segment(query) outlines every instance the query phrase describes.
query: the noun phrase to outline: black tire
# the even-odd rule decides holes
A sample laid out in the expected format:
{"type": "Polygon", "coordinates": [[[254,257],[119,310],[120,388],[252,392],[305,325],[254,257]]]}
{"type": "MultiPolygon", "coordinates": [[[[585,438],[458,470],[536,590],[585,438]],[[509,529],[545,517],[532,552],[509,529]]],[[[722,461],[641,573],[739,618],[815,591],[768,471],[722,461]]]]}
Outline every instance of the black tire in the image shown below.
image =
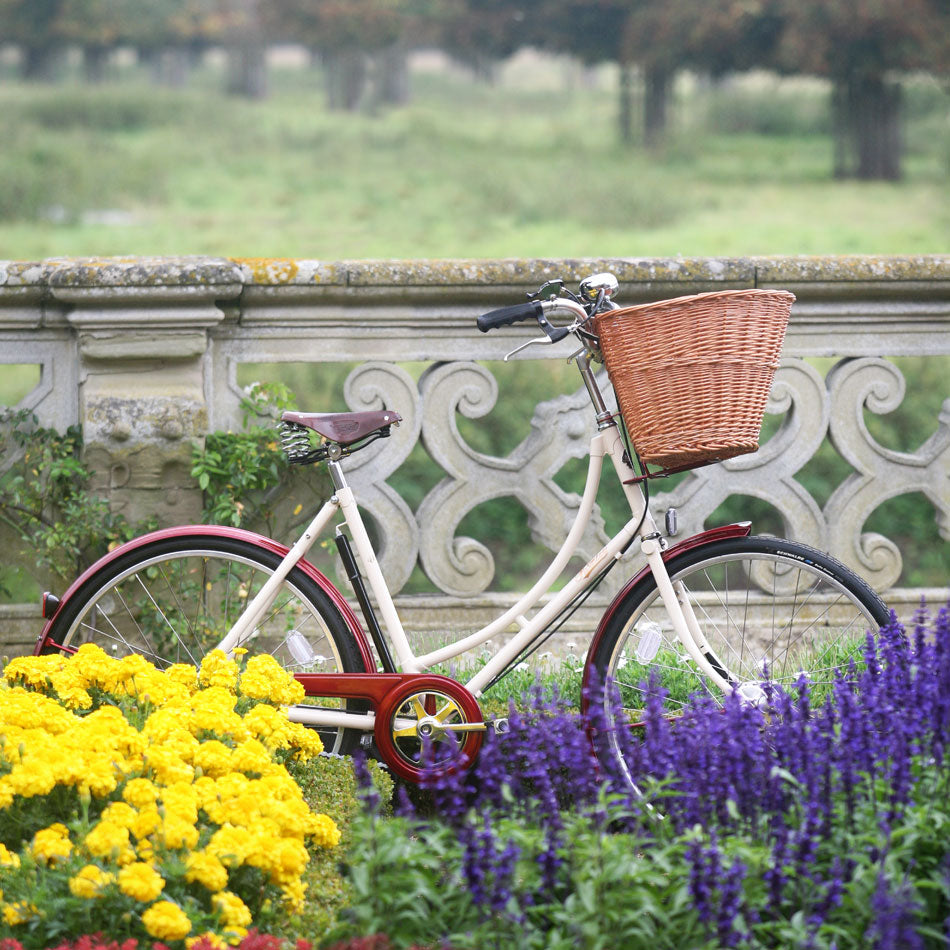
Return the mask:
{"type": "MultiPolygon", "coordinates": [[[[91,576],[63,605],[47,635],[47,643],[73,648],[91,641],[115,657],[137,652],[162,669],[174,663],[200,664],[202,657],[218,644],[248,602],[281,562],[280,555],[247,541],[198,532],[148,543],[123,554],[91,576]]],[[[367,672],[355,638],[340,611],[321,587],[298,566],[290,572],[258,634],[241,645],[251,653],[271,652],[289,672],[367,672]]],[[[342,753],[352,751],[361,734],[355,730],[319,730],[327,752],[342,753]]],[[[340,706],[340,700],[307,699],[309,704],[340,706]]],[[[359,709],[363,706],[352,702],[346,708],[359,709]]]]}
{"type": "MultiPolygon", "coordinates": [[[[860,664],[867,630],[876,630],[889,621],[889,611],[868,584],[838,561],[805,545],[772,537],[726,539],[684,552],[666,563],[672,580],[685,583],[700,626],[708,642],[714,668],[718,663],[732,683],[746,684],[754,697],[765,679],[787,689],[805,672],[816,700],[833,679],[836,668],[846,668],[853,657],[860,664]]],[[[645,686],[652,675],[667,692],[665,707],[671,715],[681,710],[691,693],[706,692],[721,701],[723,693],[700,671],[672,631],[651,572],[633,586],[605,622],[591,661],[601,682],[612,682],[619,693],[626,722],[639,718],[646,692],[645,686]]],[[[608,719],[616,717],[608,697],[608,719]]]]}

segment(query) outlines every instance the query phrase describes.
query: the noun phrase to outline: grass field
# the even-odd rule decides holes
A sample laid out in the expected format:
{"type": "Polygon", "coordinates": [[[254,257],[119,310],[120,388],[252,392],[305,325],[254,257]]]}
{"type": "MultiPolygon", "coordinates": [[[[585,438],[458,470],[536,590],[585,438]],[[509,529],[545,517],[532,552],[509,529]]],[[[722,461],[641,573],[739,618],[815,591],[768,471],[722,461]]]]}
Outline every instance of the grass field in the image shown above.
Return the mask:
{"type": "Polygon", "coordinates": [[[194,254],[339,258],[712,255],[846,253],[912,254],[950,252],[950,97],[930,80],[916,80],[907,91],[906,180],[897,184],[834,181],[825,89],[819,83],[783,82],[763,77],[717,87],[686,83],[679,91],[669,143],[657,151],[618,145],[615,129],[616,89],[608,71],[591,84],[523,83],[511,71],[496,85],[478,84],[457,72],[416,74],[411,105],[367,116],[327,112],[317,72],[276,73],[270,99],[252,103],[223,96],[218,77],[201,72],[185,91],[158,90],[135,72],[101,86],[30,87],[12,80],[0,81],[0,182],[0,259],[38,259],[57,255],[194,254]]]}

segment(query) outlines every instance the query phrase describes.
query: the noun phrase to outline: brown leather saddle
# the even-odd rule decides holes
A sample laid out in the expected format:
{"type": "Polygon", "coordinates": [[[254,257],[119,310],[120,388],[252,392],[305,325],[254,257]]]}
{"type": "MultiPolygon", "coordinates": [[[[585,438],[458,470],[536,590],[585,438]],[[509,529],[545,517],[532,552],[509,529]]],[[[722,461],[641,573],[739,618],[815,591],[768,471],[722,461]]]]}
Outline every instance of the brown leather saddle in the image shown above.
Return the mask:
{"type": "Polygon", "coordinates": [[[388,434],[389,427],[402,421],[399,412],[384,410],[344,413],[306,413],[290,411],[284,412],[281,417],[282,421],[311,429],[327,440],[343,446],[348,446],[376,434],[388,434]]]}

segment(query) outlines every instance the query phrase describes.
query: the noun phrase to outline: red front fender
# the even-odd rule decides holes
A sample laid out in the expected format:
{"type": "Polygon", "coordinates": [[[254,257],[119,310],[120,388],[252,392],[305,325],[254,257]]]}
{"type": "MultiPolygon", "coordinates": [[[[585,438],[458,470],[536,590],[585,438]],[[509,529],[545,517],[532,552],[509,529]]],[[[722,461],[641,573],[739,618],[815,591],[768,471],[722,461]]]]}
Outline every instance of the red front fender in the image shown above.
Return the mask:
{"type": "MultiPolygon", "coordinates": [[[[240,540],[274,553],[282,557],[288,552],[288,547],[265,536],[243,529],[217,525],[186,525],[163,529],[137,537],[111,551],[94,564],[72,583],[61,599],[52,617],[47,620],[34,648],[34,655],[39,655],[43,652],[51,625],[77,590],[94,574],[109,563],[131,551],[157,541],[196,534],[240,540]]],[[[297,566],[325,592],[343,616],[358,645],[367,672],[375,671],[376,664],[365,633],[358,618],[343,596],[327,577],[305,559],[301,559],[297,566]]]]}
{"type": "MultiPolygon", "coordinates": [[[[602,616],[588,651],[583,676],[581,709],[586,713],[588,703],[586,695],[592,671],[592,658],[595,654],[608,624],[630,591],[650,573],[650,566],[645,566],[639,573],[628,581],[615,597],[602,616]]],[[[690,550],[723,540],[748,536],[751,532],[751,522],[742,522],[714,528],[687,538],[663,552],[662,557],[666,563],[690,550]]]]}

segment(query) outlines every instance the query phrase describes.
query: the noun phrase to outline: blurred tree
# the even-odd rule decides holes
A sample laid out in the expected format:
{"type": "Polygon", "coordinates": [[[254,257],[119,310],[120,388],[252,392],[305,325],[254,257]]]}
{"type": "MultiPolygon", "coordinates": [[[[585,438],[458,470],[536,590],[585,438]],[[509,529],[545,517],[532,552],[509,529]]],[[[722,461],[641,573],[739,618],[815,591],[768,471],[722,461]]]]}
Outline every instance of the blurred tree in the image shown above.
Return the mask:
{"type": "Polygon", "coordinates": [[[107,56],[119,45],[128,42],[142,13],[148,12],[132,0],[61,0],[56,16],[51,22],[51,29],[62,41],[80,46],[83,52],[83,64],[87,81],[100,81],[103,77],[107,56]]]}
{"type": "Polygon", "coordinates": [[[0,42],[8,42],[18,46],[22,55],[22,75],[28,79],[44,79],[51,78],[54,60],[62,45],[61,40],[51,27],[64,0],[0,0],[0,42]]]}
{"type": "Polygon", "coordinates": [[[398,48],[405,42],[408,25],[422,4],[417,0],[271,0],[262,11],[262,22],[266,30],[277,39],[301,43],[318,54],[325,70],[328,105],[330,109],[355,111],[363,100],[369,76],[369,57],[374,56],[384,65],[389,58],[389,74],[381,67],[381,78],[377,85],[379,99],[397,101],[405,97],[405,76],[395,75],[406,67],[398,48]]]}
{"type": "Polygon", "coordinates": [[[714,76],[756,68],[773,68],[784,21],[783,0],[709,0],[700,6],[689,0],[637,0],[632,6],[623,37],[624,57],[640,64],[644,71],[644,132],[646,143],[653,144],[660,140],[666,128],[669,99],[675,72],[683,68],[714,76]]]}
{"type": "Polygon", "coordinates": [[[440,48],[473,71],[477,78],[492,82],[497,63],[536,41],[540,35],[533,23],[534,13],[541,4],[536,0],[511,3],[504,0],[456,0],[442,15],[438,23],[436,40],[440,48]]]}
{"type": "Polygon", "coordinates": [[[222,15],[222,37],[228,52],[227,90],[230,94],[253,99],[260,99],[266,97],[268,90],[266,52],[268,43],[274,37],[268,29],[267,11],[269,4],[260,0],[221,0],[220,6],[222,15]]]}
{"type": "MultiPolygon", "coordinates": [[[[621,140],[627,142],[633,141],[633,77],[634,63],[630,56],[630,46],[625,41],[631,16],[643,0],[523,0],[515,6],[519,12],[520,28],[512,39],[520,39],[520,45],[532,45],[576,56],[586,65],[615,61],[619,67],[619,96],[618,127],[621,140]]],[[[508,9],[508,4],[500,3],[501,7],[508,9]]]]}
{"type": "Polygon", "coordinates": [[[197,56],[212,44],[222,42],[227,21],[227,11],[220,0],[151,0],[148,6],[148,15],[142,17],[133,35],[133,42],[143,60],[150,63],[156,81],[166,85],[183,86],[197,56]]]}
{"type": "Polygon", "coordinates": [[[833,103],[836,144],[836,172],[839,176],[892,180],[900,179],[902,154],[900,73],[923,69],[941,75],[950,74],[950,3],[946,0],[786,0],[787,27],[783,33],[782,50],[787,68],[794,72],[819,74],[831,78],[834,88],[833,103]]]}

